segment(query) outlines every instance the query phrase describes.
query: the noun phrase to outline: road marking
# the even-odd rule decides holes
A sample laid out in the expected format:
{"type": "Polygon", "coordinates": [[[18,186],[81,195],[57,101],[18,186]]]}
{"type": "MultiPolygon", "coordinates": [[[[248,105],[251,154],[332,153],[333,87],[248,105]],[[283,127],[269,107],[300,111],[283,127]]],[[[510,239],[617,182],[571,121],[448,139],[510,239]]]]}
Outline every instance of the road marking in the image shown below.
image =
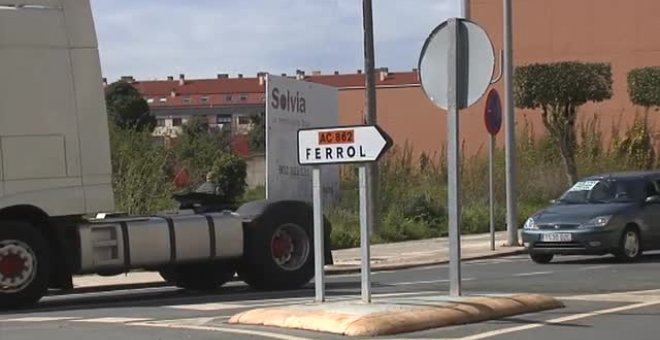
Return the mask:
{"type": "Polygon", "coordinates": [[[477,334],[457,339],[458,340],[477,340],[500,335],[539,328],[549,324],[560,324],[564,322],[573,321],[595,316],[615,313],[629,310],[642,308],[660,304],[660,300],[654,300],[656,301],[651,301],[607,309],[584,313],[571,315],[554,319],[537,322],[531,324],[500,329],[477,334]]]}
{"type": "Polygon", "coordinates": [[[554,272],[550,271],[541,271],[537,272],[533,272],[525,273],[515,274],[512,276],[519,277],[525,277],[529,276],[546,275],[551,274],[554,272]]]}
{"type": "Polygon", "coordinates": [[[187,304],[173,305],[165,306],[168,308],[188,310],[208,311],[230,309],[237,309],[246,307],[247,306],[238,304],[218,303],[202,303],[200,304],[187,304]]]}
{"type": "Polygon", "coordinates": [[[103,317],[101,318],[84,319],[74,320],[70,320],[73,322],[81,322],[102,323],[125,323],[143,321],[154,320],[150,318],[133,318],[111,317],[103,317]]]}
{"type": "Polygon", "coordinates": [[[0,322],[47,322],[62,321],[75,319],[79,319],[79,317],[22,317],[20,318],[4,319],[0,320],[0,322]]]}
{"type": "MultiPolygon", "coordinates": [[[[407,285],[430,284],[428,283],[445,283],[451,281],[447,279],[442,279],[440,280],[433,280],[421,281],[401,282],[397,282],[389,284],[388,285],[388,286],[392,286],[407,285]]],[[[460,280],[465,281],[471,281],[476,279],[474,278],[463,278],[460,280]]]]}
{"type": "Polygon", "coordinates": [[[229,314],[224,316],[202,317],[193,318],[175,319],[165,319],[145,321],[135,322],[130,322],[125,325],[146,325],[144,324],[153,325],[167,325],[172,324],[187,325],[200,326],[205,324],[211,321],[218,320],[227,320],[232,317],[229,314]]]}
{"type": "Polygon", "coordinates": [[[269,338],[285,340],[314,340],[312,339],[270,332],[231,328],[210,326],[192,325],[169,323],[157,323],[159,324],[145,322],[143,323],[130,323],[129,326],[138,326],[162,328],[181,329],[211,331],[224,333],[248,335],[269,338]]]}
{"type": "Polygon", "coordinates": [[[594,270],[606,268],[611,267],[611,265],[594,265],[596,266],[591,266],[579,269],[580,270],[586,271],[587,270],[594,270]]]}
{"type": "Polygon", "coordinates": [[[653,289],[651,290],[630,291],[620,292],[597,294],[574,295],[570,296],[558,297],[559,299],[566,300],[600,301],[619,302],[642,302],[652,300],[660,299],[660,289],[653,289]]]}

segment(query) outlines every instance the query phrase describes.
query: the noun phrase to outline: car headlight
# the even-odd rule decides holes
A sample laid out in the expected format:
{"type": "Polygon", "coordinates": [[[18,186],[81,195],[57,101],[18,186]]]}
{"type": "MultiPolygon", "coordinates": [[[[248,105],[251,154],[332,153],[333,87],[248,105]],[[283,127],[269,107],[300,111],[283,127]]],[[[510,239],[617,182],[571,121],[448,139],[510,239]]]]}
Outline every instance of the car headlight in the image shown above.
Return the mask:
{"type": "Polygon", "coordinates": [[[580,225],[581,229],[582,228],[603,227],[607,225],[610,221],[612,219],[612,215],[607,215],[609,216],[600,216],[580,225]]]}
{"type": "Polygon", "coordinates": [[[530,217],[530,218],[527,219],[524,225],[524,229],[538,229],[538,228],[535,223],[534,219],[530,217]]]}

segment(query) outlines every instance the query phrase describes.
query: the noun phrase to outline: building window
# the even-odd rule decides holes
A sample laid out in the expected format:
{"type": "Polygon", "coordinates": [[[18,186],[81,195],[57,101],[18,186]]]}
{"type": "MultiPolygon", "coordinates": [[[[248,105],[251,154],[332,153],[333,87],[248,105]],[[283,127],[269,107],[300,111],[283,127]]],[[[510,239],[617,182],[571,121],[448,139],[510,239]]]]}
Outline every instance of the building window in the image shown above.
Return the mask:
{"type": "Polygon", "coordinates": [[[167,98],[165,97],[161,97],[159,100],[160,103],[165,103],[167,102],[167,98]]]}
{"type": "Polygon", "coordinates": [[[225,115],[218,115],[217,118],[217,122],[218,124],[231,123],[231,116],[225,115]]]}
{"type": "Polygon", "coordinates": [[[226,95],[225,97],[225,101],[227,102],[231,102],[232,100],[232,95],[226,95]]]}
{"type": "Polygon", "coordinates": [[[173,118],[172,122],[173,126],[181,126],[182,124],[182,118],[173,118]]]}
{"type": "Polygon", "coordinates": [[[154,102],[154,98],[147,98],[147,103],[151,104],[152,103],[154,102]]]}
{"type": "Polygon", "coordinates": [[[157,119],[157,126],[160,127],[164,127],[165,125],[165,120],[163,119],[157,119]]]}
{"type": "Polygon", "coordinates": [[[238,119],[238,124],[242,125],[246,125],[251,123],[251,121],[249,117],[245,116],[239,116],[238,119]]]}
{"type": "Polygon", "coordinates": [[[187,96],[183,98],[183,102],[184,104],[188,104],[192,103],[192,98],[189,96],[187,96]]]}
{"type": "Polygon", "coordinates": [[[240,97],[240,101],[243,102],[247,101],[247,95],[241,95],[240,97]]]}
{"type": "Polygon", "coordinates": [[[209,97],[207,96],[202,96],[200,99],[201,103],[205,104],[209,102],[209,97]]]}

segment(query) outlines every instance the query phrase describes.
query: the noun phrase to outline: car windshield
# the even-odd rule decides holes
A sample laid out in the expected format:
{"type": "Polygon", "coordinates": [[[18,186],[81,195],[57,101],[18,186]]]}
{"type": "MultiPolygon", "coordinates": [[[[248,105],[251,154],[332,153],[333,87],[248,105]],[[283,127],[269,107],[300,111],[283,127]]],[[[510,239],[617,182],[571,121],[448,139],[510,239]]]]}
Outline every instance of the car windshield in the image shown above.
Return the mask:
{"type": "Polygon", "coordinates": [[[559,203],[572,204],[599,203],[632,202],[639,199],[639,191],[634,181],[630,180],[614,179],[609,178],[600,180],[583,180],[578,182],[563,194],[559,199],[559,203]]]}

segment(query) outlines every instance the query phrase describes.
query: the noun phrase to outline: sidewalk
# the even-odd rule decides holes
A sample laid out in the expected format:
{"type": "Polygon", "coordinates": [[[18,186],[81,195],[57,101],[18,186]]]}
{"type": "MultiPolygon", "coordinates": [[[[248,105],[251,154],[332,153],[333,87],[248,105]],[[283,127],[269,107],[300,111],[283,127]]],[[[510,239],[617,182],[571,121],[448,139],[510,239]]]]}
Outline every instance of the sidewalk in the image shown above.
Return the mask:
{"type": "MultiPolygon", "coordinates": [[[[392,270],[406,268],[417,267],[445,263],[449,261],[448,248],[448,238],[436,238],[432,239],[409,241],[396,243],[371,245],[370,249],[371,255],[372,271],[392,270]]],[[[490,234],[461,235],[461,260],[470,260],[519,254],[524,251],[522,247],[509,247],[503,246],[506,241],[506,232],[497,232],[495,236],[495,251],[490,251],[490,234]]],[[[92,275],[78,276],[73,278],[74,288],[86,288],[137,285],[163,285],[164,281],[157,272],[132,272],[127,274],[107,277],[92,275]]],[[[325,267],[328,275],[360,272],[360,247],[333,251],[334,265],[325,267]]]]}

